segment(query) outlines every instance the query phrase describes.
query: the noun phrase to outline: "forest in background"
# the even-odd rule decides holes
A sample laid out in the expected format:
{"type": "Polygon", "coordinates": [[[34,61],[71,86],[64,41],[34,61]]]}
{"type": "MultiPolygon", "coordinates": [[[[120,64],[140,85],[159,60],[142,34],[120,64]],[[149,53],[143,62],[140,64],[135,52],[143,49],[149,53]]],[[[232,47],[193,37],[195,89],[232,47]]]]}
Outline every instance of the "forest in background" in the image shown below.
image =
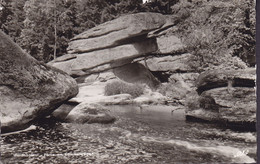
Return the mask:
{"type": "Polygon", "coordinates": [[[116,18],[122,15],[127,14],[141,12],[158,12],[164,14],[171,14],[171,6],[179,0],[155,0],[149,3],[143,4],[143,0],[65,0],[2,0],[0,3],[0,29],[10,36],[18,44],[27,52],[40,61],[47,62],[57,57],[65,54],[69,40],[78,34],[105,22],[116,18]]]}
{"type": "Polygon", "coordinates": [[[226,62],[229,57],[227,56],[224,61],[218,59],[225,54],[230,54],[238,57],[248,64],[248,66],[255,66],[255,60],[255,0],[159,0],[152,0],[148,3],[143,4],[143,0],[45,0],[0,0],[0,29],[13,38],[13,40],[17,43],[27,52],[40,61],[47,62],[52,60],[56,57],[66,54],[66,49],[71,38],[78,34],[107,21],[117,18],[122,15],[141,12],[155,12],[170,15],[179,21],[176,26],[178,29],[177,34],[187,46],[190,52],[192,52],[197,61],[202,61],[199,65],[195,64],[196,69],[202,66],[201,70],[212,65],[218,65],[226,62]],[[230,5],[225,8],[215,6],[230,5]],[[237,7],[229,7],[233,5],[237,7]]]}

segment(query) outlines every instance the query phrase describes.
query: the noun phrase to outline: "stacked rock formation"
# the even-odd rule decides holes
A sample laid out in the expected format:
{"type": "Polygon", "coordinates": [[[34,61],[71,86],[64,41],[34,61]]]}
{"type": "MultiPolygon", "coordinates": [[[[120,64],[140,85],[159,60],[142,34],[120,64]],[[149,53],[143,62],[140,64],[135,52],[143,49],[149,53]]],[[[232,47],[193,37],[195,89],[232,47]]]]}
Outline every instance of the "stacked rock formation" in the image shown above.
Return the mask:
{"type": "MultiPolygon", "coordinates": [[[[145,83],[152,88],[158,86],[160,79],[154,77],[153,72],[158,72],[161,74],[165,72],[186,72],[191,70],[186,63],[191,55],[185,52],[185,45],[183,45],[180,39],[175,36],[164,36],[165,32],[169,28],[174,26],[175,21],[167,16],[157,13],[138,13],[124,16],[118,18],[95,27],[73,38],[69,44],[68,50],[68,54],[64,55],[49,63],[49,64],[62,70],[74,77],[80,77],[109,70],[112,70],[118,78],[127,82],[136,82],[145,83]]],[[[170,76],[171,74],[166,75],[170,76]]]]}

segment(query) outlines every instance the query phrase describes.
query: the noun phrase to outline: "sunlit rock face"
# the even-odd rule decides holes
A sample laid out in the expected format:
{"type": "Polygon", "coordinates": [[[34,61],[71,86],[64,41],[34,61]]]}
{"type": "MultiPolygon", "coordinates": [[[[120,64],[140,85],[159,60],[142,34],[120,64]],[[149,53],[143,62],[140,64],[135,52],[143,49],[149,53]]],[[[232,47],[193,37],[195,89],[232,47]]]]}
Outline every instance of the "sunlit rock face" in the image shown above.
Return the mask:
{"type": "Polygon", "coordinates": [[[37,61],[32,57],[22,51],[20,47],[13,42],[7,35],[0,31],[0,104],[1,132],[7,132],[14,131],[23,129],[29,126],[34,121],[51,113],[51,112],[65,101],[75,96],[78,92],[78,87],[75,80],[64,72],[46,65],[37,61]]]}

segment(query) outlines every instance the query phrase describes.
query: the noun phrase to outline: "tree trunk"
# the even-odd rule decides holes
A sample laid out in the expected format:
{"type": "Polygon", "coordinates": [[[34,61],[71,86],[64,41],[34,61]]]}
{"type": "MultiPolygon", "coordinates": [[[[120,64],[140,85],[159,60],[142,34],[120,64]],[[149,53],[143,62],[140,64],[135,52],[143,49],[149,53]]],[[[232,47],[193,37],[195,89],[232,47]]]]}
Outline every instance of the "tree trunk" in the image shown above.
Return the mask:
{"type": "Polygon", "coordinates": [[[56,0],[54,0],[55,5],[54,14],[54,18],[55,16],[54,21],[54,31],[55,35],[54,33],[55,37],[54,50],[54,59],[56,59],[56,55],[57,43],[57,17],[56,4],[56,0]]]}

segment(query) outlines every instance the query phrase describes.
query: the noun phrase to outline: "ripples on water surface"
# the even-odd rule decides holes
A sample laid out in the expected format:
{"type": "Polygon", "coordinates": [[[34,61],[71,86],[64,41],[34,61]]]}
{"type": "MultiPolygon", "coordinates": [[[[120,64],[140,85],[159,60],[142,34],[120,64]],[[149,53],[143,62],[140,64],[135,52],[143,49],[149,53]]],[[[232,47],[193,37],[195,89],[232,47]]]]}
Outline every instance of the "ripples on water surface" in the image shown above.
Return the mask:
{"type": "Polygon", "coordinates": [[[110,109],[112,114],[116,115],[117,119],[115,123],[106,125],[96,124],[82,124],[60,123],[48,120],[48,124],[42,124],[33,130],[16,134],[11,134],[2,136],[1,145],[1,160],[5,163],[26,163],[30,164],[47,163],[58,163],[62,164],[71,163],[143,163],[216,163],[220,162],[235,163],[256,162],[256,133],[248,132],[237,132],[217,127],[211,124],[205,124],[190,122],[185,122],[184,110],[177,110],[171,113],[172,107],[153,106],[145,107],[141,111],[139,107],[127,106],[115,106],[110,109]]]}

